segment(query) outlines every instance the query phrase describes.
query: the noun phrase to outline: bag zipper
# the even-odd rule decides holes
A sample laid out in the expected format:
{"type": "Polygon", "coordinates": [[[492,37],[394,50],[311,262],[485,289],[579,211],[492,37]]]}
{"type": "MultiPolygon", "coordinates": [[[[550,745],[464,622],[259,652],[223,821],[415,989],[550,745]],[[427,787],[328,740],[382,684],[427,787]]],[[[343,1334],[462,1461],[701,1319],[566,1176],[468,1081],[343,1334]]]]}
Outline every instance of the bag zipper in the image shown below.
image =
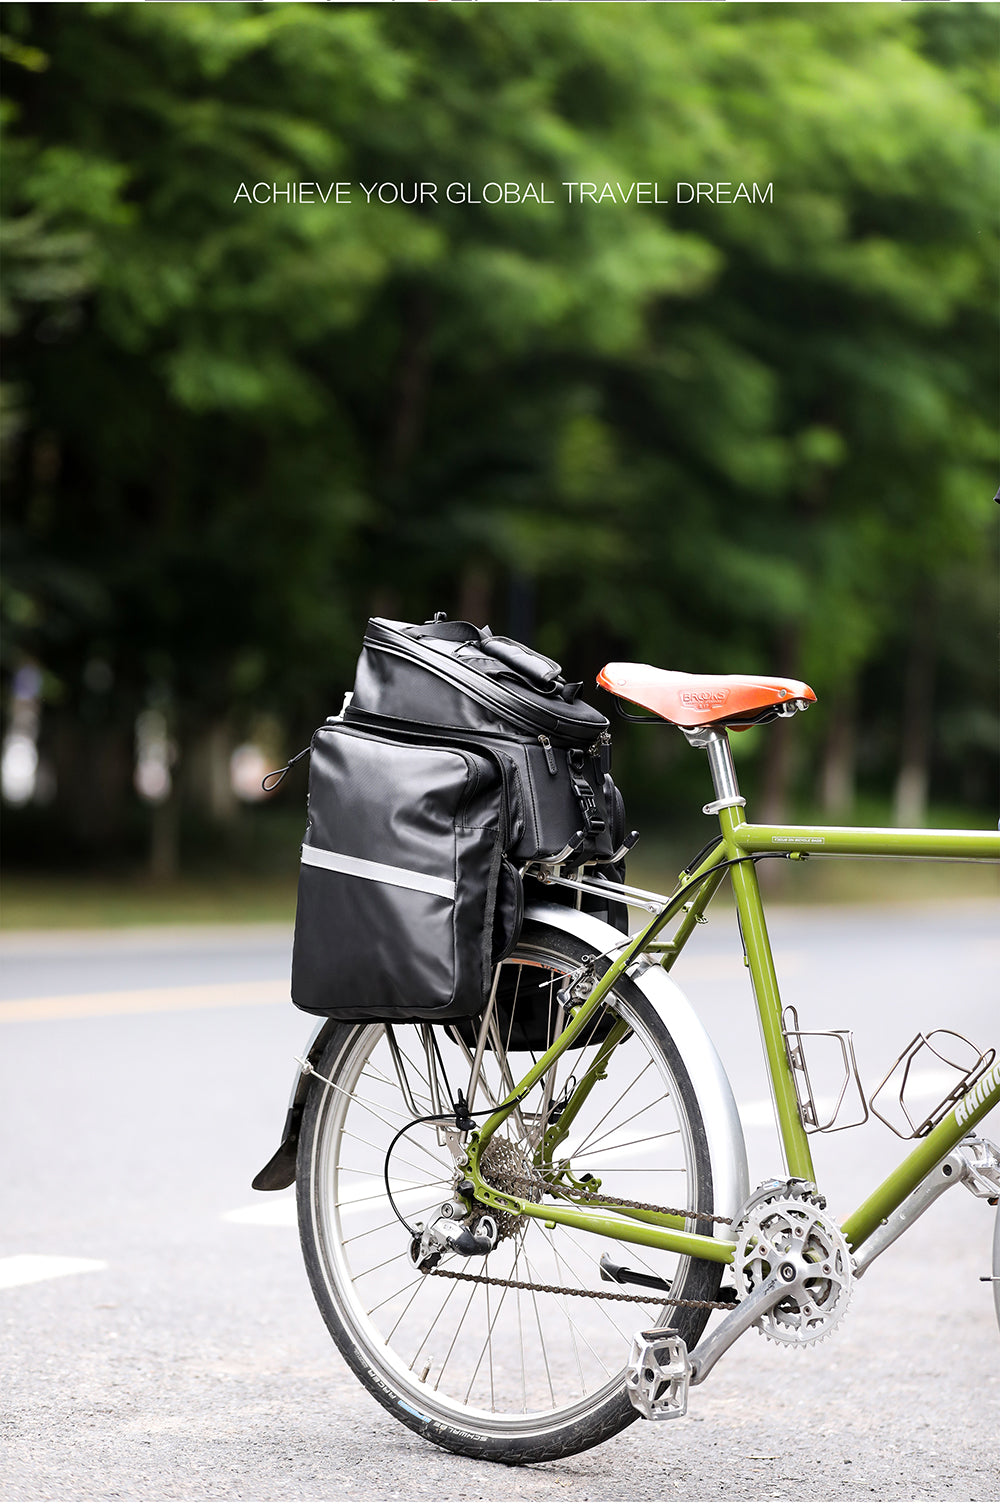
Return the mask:
{"type": "Polygon", "coordinates": [[[555,776],[558,772],[557,765],[550,740],[546,734],[538,734],[537,740],[543,749],[547,767],[550,775],[555,776]]]}

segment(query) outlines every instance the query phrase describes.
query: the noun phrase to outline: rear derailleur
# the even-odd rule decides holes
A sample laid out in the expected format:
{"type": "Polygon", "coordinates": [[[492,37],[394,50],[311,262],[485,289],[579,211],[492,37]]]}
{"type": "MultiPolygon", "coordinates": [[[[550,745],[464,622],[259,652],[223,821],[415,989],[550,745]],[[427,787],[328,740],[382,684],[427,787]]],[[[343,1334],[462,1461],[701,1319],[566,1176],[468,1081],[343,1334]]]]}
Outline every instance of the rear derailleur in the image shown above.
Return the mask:
{"type": "Polygon", "coordinates": [[[410,1245],[409,1254],[412,1264],[424,1273],[438,1265],[444,1255],[455,1254],[464,1257],[484,1256],[489,1254],[498,1242],[499,1232],[497,1221],[492,1215],[485,1214],[469,1217],[464,1206],[456,1201],[445,1201],[424,1226],[418,1226],[410,1245]]]}

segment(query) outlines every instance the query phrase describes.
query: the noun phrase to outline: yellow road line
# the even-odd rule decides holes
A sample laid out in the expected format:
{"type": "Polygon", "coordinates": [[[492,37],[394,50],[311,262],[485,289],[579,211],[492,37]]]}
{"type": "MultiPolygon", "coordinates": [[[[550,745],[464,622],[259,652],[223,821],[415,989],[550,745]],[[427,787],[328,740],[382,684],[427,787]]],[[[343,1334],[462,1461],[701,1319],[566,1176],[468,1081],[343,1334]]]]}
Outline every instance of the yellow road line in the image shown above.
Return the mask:
{"type": "Polygon", "coordinates": [[[178,986],[28,998],[0,1001],[0,1023],[80,1018],[97,1016],[278,1003],[285,1002],[289,999],[288,978],[277,980],[178,986]]]}

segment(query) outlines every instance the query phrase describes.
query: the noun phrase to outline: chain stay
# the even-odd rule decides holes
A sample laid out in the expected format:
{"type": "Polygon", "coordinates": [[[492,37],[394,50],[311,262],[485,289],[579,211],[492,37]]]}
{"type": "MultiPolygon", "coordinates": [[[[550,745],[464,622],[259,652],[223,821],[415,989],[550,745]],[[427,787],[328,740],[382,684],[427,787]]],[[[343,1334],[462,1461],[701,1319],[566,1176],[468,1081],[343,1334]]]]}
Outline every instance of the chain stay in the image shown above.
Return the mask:
{"type": "MultiPolygon", "coordinates": [[[[738,1304],[726,1301],[644,1296],[578,1289],[437,1268],[433,1268],[423,1274],[488,1285],[554,1294],[560,1296],[583,1297],[605,1301],[635,1302],[647,1305],[674,1306],[713,1310],[733,1310],[738,1304]]],[[[724,1216],[655,1205],[637,1201],[594,1194],[574,1193],[569,1201],[575,1203],[595,1203],[726,1224],[732,1224],[732,1220],[724,1216]]],[[[505,1181],[523,1185],[536,1195],[541,1181],[544,1191],[566,1194],[567,1190],[564,1185],[507,1172],[505,1181]]]]}
{"type": "MultiPolygon", "coordinates": [[[[638,1209],[647,1212],[664,1214],[676,1217],[731,1225],[733,1220],[726,1216],[657,1205],[640,1201],[616,1197],[612,1195],[578,1193],[574,1190],[569,1190],[562,1184],[543,1181],[544,1191],[571,1195],[568,1201],[574,1203],[593,1203],[609,1206],[638,1209]]],[[[530,1187],[537,1188],[538,1184],[531,1179],[510,1173],[509,1180],[530,1187]]]]}

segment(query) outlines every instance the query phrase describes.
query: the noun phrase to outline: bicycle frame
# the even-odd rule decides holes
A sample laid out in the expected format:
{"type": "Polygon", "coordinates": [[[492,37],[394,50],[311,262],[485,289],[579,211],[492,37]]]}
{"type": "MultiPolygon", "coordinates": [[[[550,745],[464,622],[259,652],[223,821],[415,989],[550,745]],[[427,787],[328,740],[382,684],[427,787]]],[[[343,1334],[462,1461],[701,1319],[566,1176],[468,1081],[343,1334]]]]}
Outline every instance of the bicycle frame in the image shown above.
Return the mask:
{"type": "MultiPolygon", "coordinates": [[[[764,855],[865,856],[1000,861],[1000,834],[988,831],[764,825],[745,822],[727,733],[717,728],[688,733],[689,741],[707,751],[717,799],[704,809],[719,815],[721,839],[690,873],[682,872],[675,890],[644,928],[626,945],[572,1013],[567,1027],[508,1095],[508,1107],[497,1109],[469,1139],[468,1172],[478,1202],[549,1222],[570,1225],[608,1237],[728,1264],[734,1255],[734,1243],[691,1231],[681,1216],[605,1204],[602,1211],[573,1202],[574,1186],[566,1185],[567,1205],[533,1203],[492,1189],[479,1172],[479,1160],[490,1139],[513,1111],[514,1104],[546,1075],[553,1062],[582,1037],[617,979],[644,954],[657,957],[669,971],[725,876],[731,874],[737,914],[754,994],[781,1146],[789,1177],[814,1180],[813,1165],[782,1028],[782,1006],[754,861],[764,855]],[[657,943],[658,934],[683,910],[685,914],[669,943],[657,943]]],[[[937,1165],[1000,1100],[1000,1060],[994,1060],[970,1091],[951,1108],[892,1173],[844,1220],[841,1231],[854,1251],[927,1179],[937,1165]]],[[[548,1157],[565,1135],[621,1035],[612,1030],[544,1139],[548,1157]]],[[[628,894],[602,883],[601,892],[628,894]]]]}

